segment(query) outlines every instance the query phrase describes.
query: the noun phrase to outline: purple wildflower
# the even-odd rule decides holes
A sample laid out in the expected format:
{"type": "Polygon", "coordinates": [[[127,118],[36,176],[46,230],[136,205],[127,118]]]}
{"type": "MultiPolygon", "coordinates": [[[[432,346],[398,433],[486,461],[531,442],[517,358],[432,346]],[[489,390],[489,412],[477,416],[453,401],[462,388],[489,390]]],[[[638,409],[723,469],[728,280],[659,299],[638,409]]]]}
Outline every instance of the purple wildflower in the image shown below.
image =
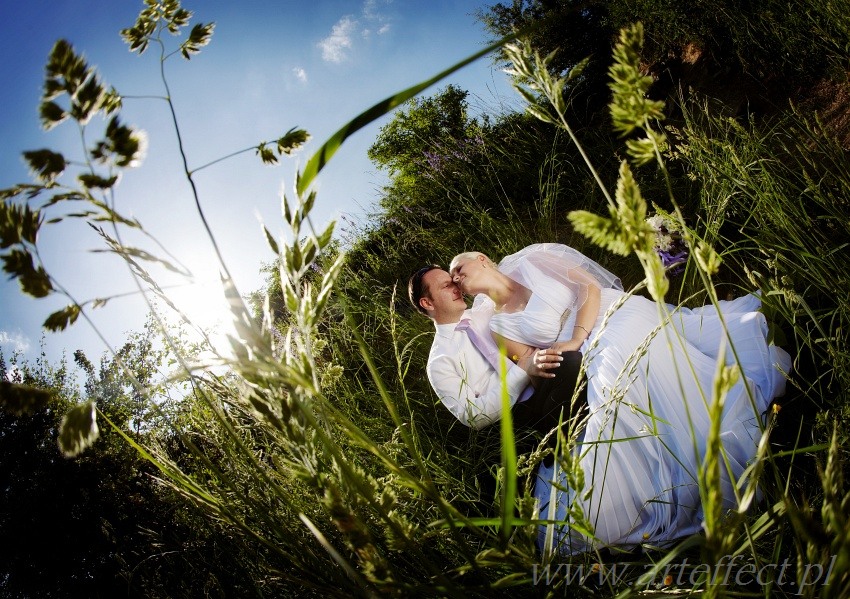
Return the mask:
{"type": "Polygon", "coordinates": [[[677,275],[684,271],[684,265],[687,260],[689,248],[682,238],[681,229],[678,223],[666,214],[657,214],[647,219],[647,223],[655,230],[655,250],[661,259],[664,266],[670,275],[677,275]]]}

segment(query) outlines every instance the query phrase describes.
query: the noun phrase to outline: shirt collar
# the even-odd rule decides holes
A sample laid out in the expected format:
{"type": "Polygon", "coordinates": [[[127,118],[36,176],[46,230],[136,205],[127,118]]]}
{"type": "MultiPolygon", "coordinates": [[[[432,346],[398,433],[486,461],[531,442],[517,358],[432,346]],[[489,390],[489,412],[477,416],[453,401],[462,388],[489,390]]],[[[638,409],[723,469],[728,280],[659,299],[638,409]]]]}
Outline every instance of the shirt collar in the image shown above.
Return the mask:
{"type": "Polygon", "coordinates": [[[466,318],[470,318],[471,310],[467,309],[462,314],[460,318],[457,322],[440,324],[435,323],[436,335],[446,338],[451,337],[455,332],[457,326],[460,321],[466,318]]]}

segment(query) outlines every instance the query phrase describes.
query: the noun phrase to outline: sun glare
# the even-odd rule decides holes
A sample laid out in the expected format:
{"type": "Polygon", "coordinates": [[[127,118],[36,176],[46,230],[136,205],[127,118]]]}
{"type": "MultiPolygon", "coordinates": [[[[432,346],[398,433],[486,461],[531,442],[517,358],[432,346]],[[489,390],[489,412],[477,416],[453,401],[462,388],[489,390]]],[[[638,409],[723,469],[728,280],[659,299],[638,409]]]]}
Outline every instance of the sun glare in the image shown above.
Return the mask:
{"type": "MultiPolygon", "coordinates": [[[[209,340],[211,351],[221,357],[227,358],[232,356],[229,342],[227,338],[227,334],[233,334],[232,316],[224,294],[223,287],[217,276],[206,276],[202,278],[198,278],[185,284],[172,287],[167,293],[168,297],[190,322],[193,328],[203,332],[209,340]]],[[[203,338],[202,334],[198,332],[199,340],[203,338]]],[[[180,318],[175,314],[175,319],[180,318]]]]}

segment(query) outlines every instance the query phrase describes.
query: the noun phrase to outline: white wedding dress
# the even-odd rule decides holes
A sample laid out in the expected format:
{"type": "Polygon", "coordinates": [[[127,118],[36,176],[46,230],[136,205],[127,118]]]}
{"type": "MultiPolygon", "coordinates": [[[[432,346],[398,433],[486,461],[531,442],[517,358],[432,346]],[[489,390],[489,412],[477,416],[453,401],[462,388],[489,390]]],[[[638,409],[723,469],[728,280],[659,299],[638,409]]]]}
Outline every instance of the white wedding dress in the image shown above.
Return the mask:
{"type": "MultiPolygon", "coordinates": [[[[627,297],[613,277],[604,280],[607,271],[592,263],[604,275],[591,271],[603,284],[600,309],[589,340],[580,348],[587,362],[589,416],[580,442],[574,450],[584,474],[584,488],[573,489],[558,464],[540,465],[534,489],[541,519],[558,523],[539,527],[539,544],[548,552],[572,553],[610,546],[632,546],[639,543],[661,543],[696,532],[701,528],[702,514],[698,481],[710,425],[709,410],[718,354],[725,334],[718,314],[713,305],[694,310],[678,309],[662,327],[657,304],[640,296],[627,297]],[[571,526],[578,508],[592,528],[592,536],[579,532],[580,526],[571,526]],[[604,327],[602,321],[614,306],[604,327]]],[[[722,486],[725,508],[735,505],[734,484],[754,456],[761,432],[760,421],[771,400],[783,393],[791,359],[785,351],[766,342],[767,324],[757,295],[750,295],[719,304],[732,343],[727,345],[726,364],[740,363],[742,376],[726,396],[721,423],[721,441],[732,478],[722,465],[722,486]]],[[[557,261],[565,261],[566,269],[589,266],[571,258],[578,252],[556,244],[538,244],[504,259],[498,268],[533,291],[523,312],[495,314],[490,329],[507,337],[539,348],[572,337],[578,298],[585,292],[558,271],[557,261]]]]}

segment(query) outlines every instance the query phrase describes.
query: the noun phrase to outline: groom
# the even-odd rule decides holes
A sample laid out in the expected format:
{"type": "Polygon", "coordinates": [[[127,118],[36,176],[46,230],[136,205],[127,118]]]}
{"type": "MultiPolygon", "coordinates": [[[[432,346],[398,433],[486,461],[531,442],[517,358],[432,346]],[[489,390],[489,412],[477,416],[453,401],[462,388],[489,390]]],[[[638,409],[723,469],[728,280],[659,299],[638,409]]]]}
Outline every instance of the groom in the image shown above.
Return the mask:
{"type": "MultiPolygon", "coordinates": [[[[490,333],[489,324],[493,311],[490,303],[475,302],[469,310],[460,291],[449,273],[434,264],[419,270],[410,278],[408,288],[410,299],[416,309],[433,320],[436,330],[427,366],[429,381],[442,402],[463,425],[478,429],[488,426],[501,418],[502,379],[500,375],[499,350],[490,333]]],[[[563,407],[563,422],[570,418],[570,406],[579,373],[581,355],[577,352],[554,353],[536,352],[531,356],[521,359],[515,364],[507,360],[506,384],[516,428],[532,428],[545,435],[557,426],[563,407]]],[[[575,405],[586,406],[586,396],[583,388],[575,405]]]]}

